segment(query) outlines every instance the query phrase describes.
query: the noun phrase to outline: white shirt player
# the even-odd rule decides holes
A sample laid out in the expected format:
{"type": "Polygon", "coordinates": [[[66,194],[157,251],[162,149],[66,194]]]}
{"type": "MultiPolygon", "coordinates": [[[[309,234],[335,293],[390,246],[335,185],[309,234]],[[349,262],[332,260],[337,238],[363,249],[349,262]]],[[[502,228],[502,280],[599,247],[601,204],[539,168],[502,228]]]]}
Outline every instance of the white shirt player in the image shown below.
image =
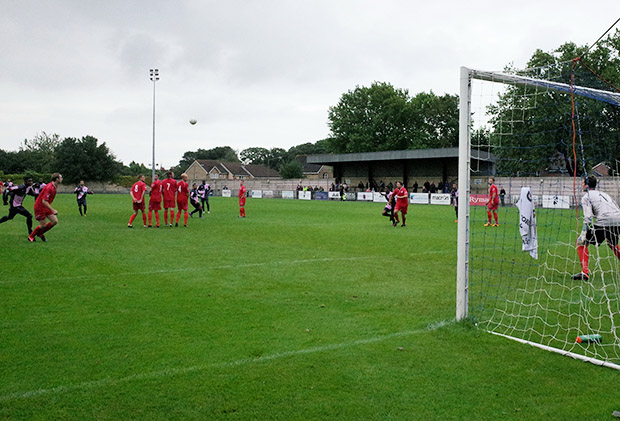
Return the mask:
{"type": "Polygon", "coordinates": [[[588,190],[583,196],[581,201],[584,217],[584,224],[591,224],[593,217],[596,217],[596,226],[615,226],[620,225],[620,209],[618,206],[608,194],[595,190],[588,190]]]}

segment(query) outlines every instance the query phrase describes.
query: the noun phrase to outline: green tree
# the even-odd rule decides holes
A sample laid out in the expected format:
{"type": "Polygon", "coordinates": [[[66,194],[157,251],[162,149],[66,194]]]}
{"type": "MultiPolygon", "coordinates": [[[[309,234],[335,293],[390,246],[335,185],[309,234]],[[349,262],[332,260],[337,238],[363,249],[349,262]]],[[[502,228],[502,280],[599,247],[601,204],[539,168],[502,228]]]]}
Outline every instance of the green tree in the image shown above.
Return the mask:
{"type": "Polygon", "coordinates": [[[61,142],[58,134],[47,134],[45,131],[40,134],[38,134],[32,139],[25,139],[22,146],[20,147],[20,151],[27,166],[25,169],[39,172],[48,173],[53,171],[54,158],[56,149],[61,142]]]}
{"type": "Polygon", "coordinates": [[[269,154],[269,150],[265,148],[261,147],[251,147],[241,151],[239,155],[241,162],[245,164],[264,165],[268,158],[269,154]]]}
{"type": "Polygon", "coordinates": [[[146,167],[145,165],[141,163],[139,164],[134,161],[132,161],[128,166],[123,168],[123,174],[126,175],[136,176],[142,174],[146,176],[152,173],[151,169],[146,167]]]}
{"type": "Polygon", "coordinates": [[[437,96],[432,91],[428,93],[420,93],[414,96],[410,101],[412,110],[419,125],[414,128],[411,148],[417,149],[422,148],[439,148],[454,147],[458,146],[459,114],[458,109],[459,99],[458,95],[454,95],[446,94],[442,96],[437,96]]]}
{"type": "MultiPolygon", "coordinates": [[[[490,134],[491,142],[500,147],[493,149],[498,159],[498,173],[536,174],[542,171],[565,171],[573,174],[574,166],[572,140],[572,104],[569,92],[544,91],[532,96],[532,87],[508,86],[495,105],[489,107],[491,129],[490,134]],[[514,120],[515,109],[519,112],[519,123],[508,123],[514,120]],[[513,136],[500,136],[509,129],[513,136]],[[557,161],[565,161],[560,166],[557,161]]],[[[572,79],[576,85],[608,90],[610,86],[591,72],[601,75],[612,85],[620,86],[620,30],[608,37],[588,52],[585,46],[579,47],[573,43],[567,42],[551,52],[535,51],[528,63],[528,68],[536,69],[535,77],[570,85],[572,79]]],[[[620,106],[580,96],[577,100],[578,130],[596,137],[596,141],[585,142],[577,160],[577,172],[589,171],[592,166],[600,162],[620,160],[620,106]]]]}
{"type": "Polygon", "coordinates": [[[374,82],[370,87],[358,87],[343,94],[337,105],[329,108],[328,116],[331,133],[330,148],[333,153],[347,153],[407,149],[411,146],[414,128],[418,122],[411,110],[408,91],[394,88],[391,84],[387,83],[374,82]]]}
{"type": "Polygon", "coordinates": [[[111,181],[119,174],[122,164],[117,161],[106,145],[105,142],[99,145],[97,139],[91,136],[85,136],[80,139],[74,138],[66,138],[56,147],[56,155],[54,165],[54,171],[62,173],[64,178],[69,182],[76,183],[81,179],[95,181],[111,181]]]}
{"type": "Polygon", "coordinates": [[[285,160],[287,153],[283,148],[276,148],[268,149],[260,147],[251,147],[240,152],[241,161],[245,164],[262,165],[277,170],[285,160]]]}
{"type": "Polygon", "coordinates": [[[285,179],[299,178],[303,178],[303,169],[300,164],[297,160],[293,160],[286,163],[282,164],[279,170],[280,175],[285,179]]]}
{"type": "Polygon", "coordinates": [[[185,171],[194,161],[199,159],[210,160],[216,160],[224,162],[240,162],[237,152],[229,146],[222,146],[207,150],[203,149],[199,149],[195,151],[186,151],[179,163],[175,168],[174,171],[179,173],[185,171]]]}
{"type": "MultiPolygon", "coordinates": [[[[453,147],[458,145],[458,96],[447,94],[439,97],[432,92],[416,94],[412,99],[406,90],[398,89],[387,83],[374,82],[369,88],[359,86],[343,95],[337,105],[329,109],[329,126],[331,130],[331,138],[320,141],[313,145],[310,151],[303,154],[328,152],[343,153],[428,148],[453,147]]],[[[297,146],[301,151],[310,143],[297,146]]]]}

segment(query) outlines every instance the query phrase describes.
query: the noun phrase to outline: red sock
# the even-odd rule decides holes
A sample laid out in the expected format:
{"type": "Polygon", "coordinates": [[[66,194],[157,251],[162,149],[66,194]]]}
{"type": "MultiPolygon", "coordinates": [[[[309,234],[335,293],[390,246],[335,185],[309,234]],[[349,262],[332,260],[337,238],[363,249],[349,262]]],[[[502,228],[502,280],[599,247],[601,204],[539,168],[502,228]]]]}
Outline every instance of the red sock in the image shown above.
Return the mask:
{"type": "Polygon", "coordinates": [[[158,227],[160,223],[159,213],[158,211],[155,211],[156,223],[158,227]]]}
{"type": "Polygon", "coordinates": [[[174,210],[170,210],[170,221],[171,225],[174,220],[175,213],[174,210]]]}
{"type": "Polygon", "coordinates": [[[188,212],[186,211],[184,211],[184,225],[187,225],[188,217],[188,212]]]}
{"type": "Polygon", "coordinates": [[[168,221],[167,223],[168,217],[168,213],[166,209],[165,208],[163,213],[164,217],[164,224],[167,225],[168,225],[168,221]]]}
{"type": "Polygon", "coordinates": [[[577,252],[579,257],[582,270],[583,273],[588,274],[589,272],[588,268],[589,262],[589,252],[587,247],[582,245],[581,245],[577,247],[577,252]]]}
{"type": "Polygon", "coordinates": [[[488,220],[489,225],[492,221],[492,215],[491,211],[487,211],[488,219],[488,220]]]}
{"type": "Polygon", "coordinates": [[[31,233],[30,237],[33,238],[38,235],[39,235],[41,231],[41,227],[40,226],[36,226],[32,233],[31,233]]]}
{"type": "Polygon", "coordinates": [[[152,225],[152,211],[149,211],[148,218],[148,222],[149,226],[152,225]]]}
{"type": "Polygon", "coordinates": [[[497,212],[493,212],[494,217],[496,225],[497,223],[498,225],[498,216],[497,212]]]}
{"type": "Polygon", "coordinates": [[[143,225],[146,225],[147,223],[147,219],[145,214],[144,213],[143,211],[142,213],[143,225]]]}
{"type": "Polygon", "coordinates": [[[53,228],[54,225],[53,224],[48,222],[45,226],[42,227],[37,235],[41,236],[42,235],[53,228]]]}
{"type": "Polygon", "coordinates": [[[176,219],[176,223],[178,223],[181,215],[181,214],[180,210],[177,214],[176,219]]]}
{"type": "Polygon", "coordinates": [[[609,245],[609,247],[610,247],[617,258],[620,259],[620,245],[616,245],[616,246],[609,245]]]}
{"type": "Polygon", "coordinates": [[[137,214],[133,213],[135,214],[132,214],[129,221],[129,225],[132,225],[135,218],[137,214]]]}

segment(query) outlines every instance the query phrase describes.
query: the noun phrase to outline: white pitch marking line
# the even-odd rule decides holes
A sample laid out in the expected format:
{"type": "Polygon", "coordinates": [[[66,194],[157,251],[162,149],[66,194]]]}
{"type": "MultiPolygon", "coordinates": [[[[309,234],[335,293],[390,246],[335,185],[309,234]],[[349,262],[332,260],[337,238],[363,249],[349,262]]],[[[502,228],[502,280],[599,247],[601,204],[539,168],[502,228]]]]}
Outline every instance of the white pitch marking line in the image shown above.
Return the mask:
{"type": "Polygon", "coordinates": [[[340,258],[324,258],[282,261],[262,262],[256,263],[234,264],[195,268],[186,268],[166,269],[142,272],[125,272],[113,274],[92,274],[73,276],[44,278],[29,280],[14,280],[0,281],[0,285],[27,282],[40,282],[64,280],[72,280],[89,279],[128,276],[153,275],[180,272],[203,271],[206,269],[212,270],[225,269],[233,269],[274,265],[314,263],[337,261],[349,261],[369,259],[371,257],[342,257],[340,258]]]}
{"type": "Polygon", "coordinates": [[[23,392],[16,392],[0,396],[0,402],[33,398],[45,395],[53,395],[81,389],[86,389],[110,386],[116,384],[139,380],[148,380],[195,372],[213,368],[219,368],[234,367],[254,363],[259,363],[294,356],[341,349],[361,345],[375,343],[395,338],[414,335],[435,330],[452,322],[440,322],[431,324],[427,328],[401,332],[343,343],[308,348],[294,351],[287,351],[257,358],[247,358],[226,362],[193,366],[184,368],[168,369],[132,375],[115,379],[109,378],[70,385],[64,385],[46,389],[39,389],[23,392]]]}

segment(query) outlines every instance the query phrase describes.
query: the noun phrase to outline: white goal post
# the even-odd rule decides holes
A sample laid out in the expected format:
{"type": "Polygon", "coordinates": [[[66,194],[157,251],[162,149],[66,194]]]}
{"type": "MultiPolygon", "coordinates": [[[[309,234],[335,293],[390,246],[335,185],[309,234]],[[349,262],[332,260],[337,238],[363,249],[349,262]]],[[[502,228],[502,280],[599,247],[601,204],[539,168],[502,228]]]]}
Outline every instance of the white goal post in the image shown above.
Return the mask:
{"type": "MultiPolygon", "coordinates": [[[[538,90],[545,91],[557,91],[566,94],[589,98],[615,105],[620,107],[620,94],[581,86],[573,86],[569,84],[498,72],[482,71],[461,67],[460,73],[459,131],[458,200],[460,205],[458,211],[456,302],[456,321],[471,318],[469,306],[470,294],[470,241],[471,227],[470,196],[472,192],[471,177],[471,162],[477,152],[476,148],[472,149],[472,79],[487,81],[522,87],[533,87],[538,90]]],[[[599,359],[536,342],[502,333],[490,331],[491,333],[508,338],[595,364],[620,369],[620,365],[605,359],[599,359]]]]}

